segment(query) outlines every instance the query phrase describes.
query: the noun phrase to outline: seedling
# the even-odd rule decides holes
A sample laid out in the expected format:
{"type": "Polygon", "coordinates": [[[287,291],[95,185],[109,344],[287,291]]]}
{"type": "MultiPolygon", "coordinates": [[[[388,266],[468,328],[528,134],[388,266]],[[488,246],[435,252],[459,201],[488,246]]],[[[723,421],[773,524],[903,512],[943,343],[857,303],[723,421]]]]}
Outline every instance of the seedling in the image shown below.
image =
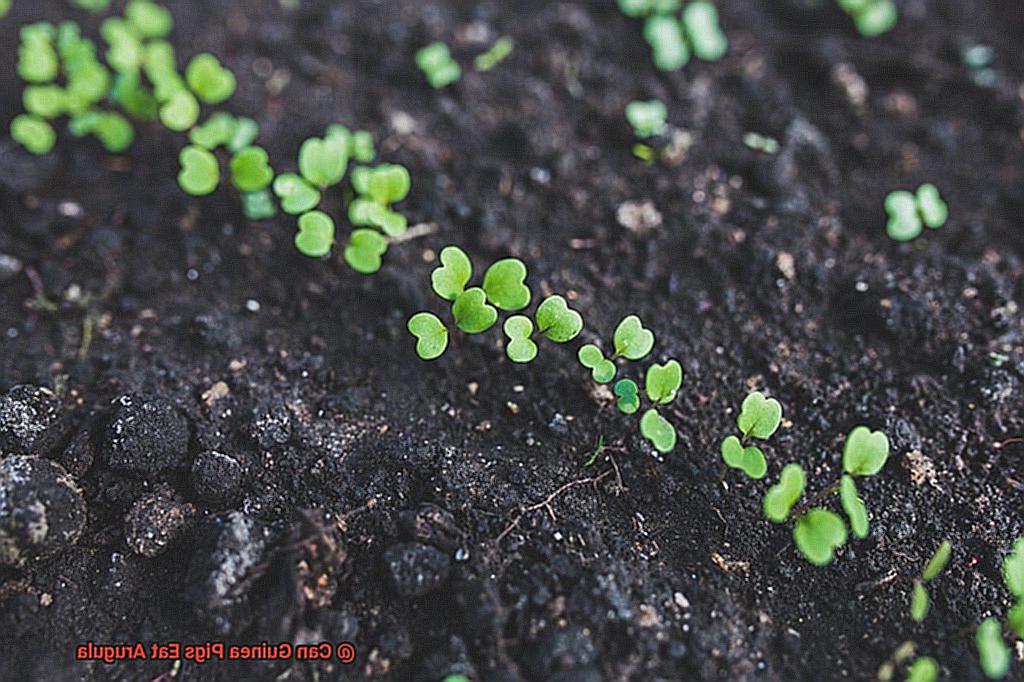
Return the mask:
{"type": "Polygon", "coordinates": [[[645,19],[644,37],[650,46],[656,67],[662,70],[674,70],[684,67],[689,61],[691,52],[701,59],[707,61],[715,61],[724,56],[728,46],[728,40],[720,28],[717,11],[713,3],[702,0],[686,4],[680,19],[674,15],[682,6],[681,0],[620,0],[619,5],[621,11],[629,16],[645,19]]]}
{"type": "Polygon", "coordinates": [[[243,192],[255,192],[266,188],[274,178],[274,173],[269,164],[269,158],[267,153],[263,148],[256,146],[251,146],[243,149],[234,155],[230,162],[230,168],[234,185],[243,192]]]}
{"type": "Polygon", "coordinates": [[[745,146],[756,151],[760,151],[766,154],[773,155],[777,154],[780,150],[779,142],[774,138],[754,132],[746,132],[743,137],[743,142],[745,146]]]}
{"type": "Polygon", "coordinates": [[[875,37],[889,31],[894,28],[898,20],[898,10],[893,0],[838,0],[838,4],[852,18],[859,33],[865,37],[875,37]]]}
{"type": "Polygon", "coordinates": [[[17,71],[20,78],[29,83],[45,83],[53,81],[58,76],[59,66],[59,59],[54,46],[55,30],[52,24],[43,22],[24,26],[20,32],[21,42],[19,46],[19,57],[17,71]]]}
{"type": "Polygon", "coordinates": [[[326,137],[339,138],[344,141],[349,158],[361,163],[369,163],[373,161],[376,155],[372,135],[366,130],[351,131],[341,124],[332,124],[327,128],[326,137]]]}
{"type": "Polygon", "coordinates": [[[208,150],[196,145],[189,145],[180,152],[179,159],[181,169],[178,175],[179,186],[187,193],[194,196],[206,195],[214,191],[219,183],[219,167],[216,157],[208,150]]]}
{"type": "Polygon", "coordinates": [[[296,215],[304,213],[313,209],[320,203],[321,197],[320,191],[301,176],[294,173],[282,173],[275,178],[273,184],[273,190],[281,202],[281,207],[284,212],[296,215]]]}
{"type": "Polygon", "coordinates": [[[629,103],[624,111],[628,121],[633,128],[635,136],[642,139],[661,134],[666,129],[667,109],[666,105],[658,100],[634,101],[629,103]]]}
{"type": "Polygon", "coordinates": [[[369,229],[356,229],[350,234],[349,241],[344,250],[343,257],[353,270],[362,274],[372,274],[380,269],[383,255],[387,250],[387,239],[376,231],[369,229]]]}
{"type": "Polygon", "coordinates": [[[348,162],[348,148],[345,140],[337,136],[321,138],[311,138],[304,141],[300,148],[298,162],[300,174],[310,183],[322,189],[326,189],[339,183],[344,176],[348,162]]]}
{"type": "Polygon", "coordinates": [[[99,13],[107,10],[111,0],[70,0],[72,4],[80,8],[93,13],[99,13]]]}
{"type": "Polygon", "coordinates": [[[933,229],[943,226],[948,218],[948,208],[936,187],[930,183],[920,185],[915,194],[902,190],[890,192],[885,199],[885,208],[889,216],[887,231],[890,237],[899,241],[909,241],[921,234],[924,224],[933,229]]]}
{"type": "Polygon", "coordinates": [[[312,257],[320,257],[326,255],[330,250],[334,242],[335,225],[333,219],[327,214],[321,211],[309,211],[298,218],[298,231],[295,237],[295,244],[299,251],[305,255],[312,257]]]}
{"type": "Polygon", "coordinates": [[[73,118],[69,124],[69,130],[73,135],[82,136],[91,133],[100,141],[107,150],[113,153],[119,153],[125,151],[131,144],[134,139],[134,129],[129,121],[118,113],[98,110],[92,110],[80,116],[73,118]]]}
{"type": "Polygon", "coordinates": [[[159,116],[162,123],[169,129],[176,132],[184,132],[193,126],[197,120],[200,112],[199,103],[191,93],[183,89],[175,89],[160,107],[159,116]]]}
{"type": "Polygon", "coordinates": [[[125,9],[125,17],[130,25],[135,29],[136,33],[145,38],[163,38],[169,34],[173,26],[173,18],[167,9],[149,0],[130,0],[125,9]]]}
{"type": "Polygon", "coordinates": [[[234,74],[229,70],[223,67],[215,56],[209,53],[202,53],[192,58],[186,68],[185,75],[189,87],[199,99],[208,104],[215,104],[223,102],[234,93],[236,86],[236,80],[234,74]]]}
{"type": "Polygon", "coordinates": [[[652,15],[645,21],[644,30],[644,37],[652,49],[652,56],[656,67],[661,70],[668,71],[680,69],[688,63],[690,58],[690,50],[685,40],[680,22],[674,16],[660,15],[652,15]]]}
{"type": "Polygon", "coordinates": [[[682,0],[618,0],[618,4],[620,11],[628,16],[636,18],[645,17],[654,14],[670,14],[679,10],[682,5],[682,0]]]}
{"type": "Polygon", "coordinates": [[[418,67],[424,72],[430,85],[436,89],[441,89],[459,80],[461,76],[461,67],[452,58],[448,46],[442,42],[436,41],[418,50],[415,56],[415,61],[418,67]]]}
{"type": "Polygon", "coordinates": [[[514,45],[513,40],[507,36],[503,36],[495,41],[487,51],[477,56],[474,60],[474,65],[477,70],[483,72],[489,71],[506,58],[512,53],[514,45]]]}
{"type": "Polygon", "coordinates": [[[271,193],[265,188],[255,192],[246,192],[242,193],[242,202],[243,212],[250,220],[264,220],[274,217],[278,212],[271,193]]]}
{"type": "Polygon", "coordinates": [[[935,682],[939,679],[940,669],[938,663],[931,657],[924,656],[916,659],[910,667],[908,668],[906,682],[935,682]]]}
{"type": "Polygon", "coordinates": [[[706,61],[715,61],[724,56],[728,46],[728,42],[726,37],[719,27],[718,14],[713,3],[702,0],[690,3],[686,6],[683,12],[682,22],[694,53],[700,59],[706,61]]]}
{"type": "Polygon", "coordinates": [[[10,128],[11,137],[25,147],[29,152],[39,155],[49,152],[54,146],[56,139],[56,134],[51,125],[44,119],[33,114],[20,114],[12,120],[10,128]]]}
{"type": "MultiPolygon", "coordinates": [[[[1003,626],[996,617],[989,617],[978,626],[975,641],[983,671],[991,679],[1000,679],[1007,674],[1011,660],[1010,650],[1003,638],[1003,626]]],[[[1024,638],[1024,535],[1016,540],[1010,553],[1003,559],[1002,572],[1004,583],[1016,600],[1016,604],[1007,612],[1006,627],[1018,637],[1024,638]]]]}
{"type": "Polygon", "coordinates": [[[750,444],[750,439],[766,440],[772,436],[781,424],[782,412],[781,404],[775,399],[766,397],[760,392],[751,392],[743,401],[737,420],[737,425],[741,433],[742,438],[732,435],[725,438],[721,445],[721,454],[726,466],[742,470],[749,478],[762,479],[767,472],[767,464],[761,448],[750,444]]]}

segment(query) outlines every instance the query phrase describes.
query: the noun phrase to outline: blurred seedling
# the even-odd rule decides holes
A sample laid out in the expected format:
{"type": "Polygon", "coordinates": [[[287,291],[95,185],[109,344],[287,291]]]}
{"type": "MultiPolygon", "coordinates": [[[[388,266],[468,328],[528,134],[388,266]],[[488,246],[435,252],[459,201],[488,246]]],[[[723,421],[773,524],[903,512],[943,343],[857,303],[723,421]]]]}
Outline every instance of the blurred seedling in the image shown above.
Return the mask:
{"type": "Polygon", "coordinates": [[[688,63],[692,54],[705,61],[715,61],[724,56],[728,46],[728,40],[720,28],[718,14],[714,4],[704,0],[684,4],[679,0],[620,0],[619,7],[624,14],[645,20],[643,34],[652,50],[653,60],[657,68],[668,71],[680,69],[688,63]],[[676,15],[682,9],[681,16],[676,15]]]}
{"type": "Polygon", "coordinates": [[[897,23],[899,14],[895,2],[891,0],[838,0],[839,5],[853,20],[857,30],[863,37],[876,37],[893,29],[897,23]]]}
{"type": "Polygon", "coordinates": [[[474,62],[474,66],[477,71],[485,72],[492,69],[505,59],[512,53],[514,46],[513,40],[507,36],[503,36],[495,41],[488,50],[475,57],[474,62]]]}
{"type": "Polygon", "coordinates": [[[436,41],[422,48],[416,52],[415,61],[417,65],[425,75],[429,84],[436,89],[441,89],[458,81],[461,77],[461,67],[451,56],[448,46],[444,42],[436,41]]]}
{"type": "Polygon", "coordinates": [[[752,392],[743,400],[737,420],[737,426],[742,436],[730,435],[723,440],[720,449],[723,460],[727,466],[743,471],[751,479],[761,479],[766,475],[767,463],[763,453],[758,446],[751,444],[752,439],[766,441],[775,433],[781,424],[782,414],[781,404],[773,398],[768,398],[760,392],[752,392]]]}
{"type": "Polygon", "coordinates": [[[744,145],[753,150],[762,152],[766,154],[773,155],[777,154],[780,150],[779,142],[775,138],[755,132],[746,132],[743,137],[743,141],[744,145]]]}
{"type": "Polygon", "coordinates": [[[1012,658],[1011,651],[1004,638],[1004,630],[1009,631],[1014,637],[1024,639],[1024,536],[1017,538],[1010,553],[1002,560],[1002,573],[1004,584],[1015,599],[1015,605],[1008,610],[1004,625],[994,616],[987,618],[979,625],[975,634],[975,642],[983,672],[989,679],[1001,679],[1007,675],[1012,658]]]}
{"type": "Polygon", "coordinates": [[[644,139],[663,133],[667,127],[667,106],[662,102],[656,99],[647,101],[632,101],[626,106],[625,115],[637,138],[644,139]]]}
{"type": "Polygon", "coordinates": [[[930,609],[930,597],[925,584],[935,579],[944,569],[948,563],[951,555],[952,545],[948,540],[943,540],[925,566],[921,574],[914,582],[910,606],[910,614],[913,621],[920,623],[925,619],[930,609]]]}
{"type": "Polygon", "coordinates": [[[935,229],[945,224],[949,214],[947,205],[943,200],[936,186],[930,183],[924,183],[913,193],[903,190],[898,190],[888,193],[884,205],[888,215],[887,232],[890,237],[898,241],[909,241],[920,235],[924,226],[935,229]]]}

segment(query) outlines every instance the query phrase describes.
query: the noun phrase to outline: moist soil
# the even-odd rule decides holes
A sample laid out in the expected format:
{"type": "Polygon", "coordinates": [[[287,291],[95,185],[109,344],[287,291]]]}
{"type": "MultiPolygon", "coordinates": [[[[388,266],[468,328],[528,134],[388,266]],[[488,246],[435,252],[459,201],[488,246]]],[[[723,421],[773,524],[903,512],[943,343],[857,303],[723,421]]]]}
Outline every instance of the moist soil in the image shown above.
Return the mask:
{"type": "MultiPolygon", "coordinates": [[[[972,642],[974,624],[1011,606],[998,565],[1024,526],[1024,445],[1006,440],[1024,433],[1022,323],[1024,172],[1024,4],[904,1],[896,30],[867,41],[832,2],[719,0],[731,48],[724,59],[665,74],[654,69],[639,24],[609,2],[325,2],[239,2],[171,2],[178,53],[215,52],[239,77],[229,110],[255,118],[276,169],[292,169],[299,142],[336,121],[373,132],[384,160],[407,165],[414,187],[401,209],[428,234],[393,247],[376,276],[355,275],[337,256],[308,260],[293,248],[294,219],[247,222],[229,188],[197,201],[175,186],[180,136],[147,124],[127,156],[109,156],[92,140],[61,139],[52,155],[36,158],[0,141],[0,389],[31,385],[5,397],[8,469],[27,466],[17,449],[60,463],[71,481],[46,468],[40,504],[63,535],[0,575],[0,676],[4,679],[437,679],[459,672],[477,680],[869,679],[903,641],[939,661],[950,680],[982,679],[972,642]],[[575,348],[547,344],[529,367],[506,361],[498,332],[457,340],[440,361],[418,360],[404,322],[416,310],[444,310],[428,288],[434,255],[450,242],[464,246],[478,269],[509,255],[527,261],[534,293],[565,292],[588,323],[581,341],[606,341],[620,317],[635,312],[657,333],[656,357],[681,360],[685,385],[667,414],[680,431],[676,450],[658,458],[575,360],[575,348]],[[872,515],[869,537],[848,542],[832,565],[817,568],[800,559],[787,528],[763,520],[760,497],[789,460],[806,467],[811,493],[837,479],[844,435],[858,423],[888,432],[893,453],[882,473],[859,486],[872,515]],[[74,662],[78,644],[321,642],[353,642],[357,661],[74,662]],[[756,387],[781,400],[785,424],[766,446],[768,478],[754,482],[724,469],[717,451],[745,394],[756,387]],[[904,244],[885,236],[884,195],[936,183],[952,209],[947,225],[904,244]],[[638,160],[622,109],[633,99],[666,101],[672,126],[657,164],[638,160]],[[412,60],[417,47],[444,39],[465,69],[461,81],[439,93],[429,88],[412,60]],[[930,587],[933,611],[920,626],[907,616],[913,580],[942,538],[953,542],[951,566],[930,587]],[[513,55],[487,74],[471,69],[472,57],[506,33],[516,41],[513,55]],[[992,72],[978,78],[961,61],[961,50],[978,42],[993,47],[992,72]],[[744,146],[748,130],[779,140],[775,156],[744,146]],[[85,513],[59,496],[80,488],[85,513]],[[587,467],[599,437],[606,446],[587,467]]],[[[19,24],[75,17],[95,36],[96,20],[60,1],[20,2],[0,24],[2,62],[15,64],[19,24]]],[[[20,82],[9,67],[0,72],[3,129],[20,109],[20,82]]]]}

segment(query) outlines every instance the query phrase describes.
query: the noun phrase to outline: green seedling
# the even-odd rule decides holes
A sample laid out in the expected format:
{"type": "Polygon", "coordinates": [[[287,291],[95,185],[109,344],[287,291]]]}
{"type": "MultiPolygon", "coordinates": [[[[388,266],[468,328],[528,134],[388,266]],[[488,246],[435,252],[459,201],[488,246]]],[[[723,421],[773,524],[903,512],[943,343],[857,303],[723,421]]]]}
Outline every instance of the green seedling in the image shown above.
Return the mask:
{"type": "Polygon", "coordinates": [[[928,593],[925,587],[919,582],[915,582],[913,588],[910,609],[910,615],[913,620],[918,623],[922,622],[926,617],[930,607],[930,601],[928,593]]]}
{"type": "Polygon", "coordinates": [[[144,57],[144,51],[143,44],[132,25],[126,20],[116,17],[112,17],[103,21],[100,28],[100,33],[107,45],[106,61],[116,72],[133,75],[138,72],[143,63],[144,57]]]}
{"type": "Polygon", "coordinates": [[[191,143],[201,146],[211,151],[221,147],[225,147],[235,134],[237,123],[233,116],[225,112],[217,112],[209,117],[206,121],[193,127],[189,132],[189,139],[191,143]]]}
{"type": "Polygon", "coordinates": [[[797,520],[792,534],[797,547],[808,561],[816,565],[823,566],[831,563],[834,557],[835,550],[843,546],[847,538],[847,530],[843,520],[836,514],[826,509],[816,508],[811,510],[797,520]]]}
{"type": "Polygon", "coordinates": [[[845,442],[842,462],[844,470],[852,476],[872,476],[879,472],[887,460],[889,452],[889,442],[885,433],[878,431],[872,432],[868,427],[858,426],[851,431],[845,442]]]}
{"type": "Polygon", "coordinates": [[[301,176],[294,173],[284,173],[277,176],[273,182],[273,190],[281,202],[281,207],[284,212],[295,215],[301,214],[313,209],[320,203],[321,197],[320,191],[301,176]]]}
{"type": "Polygon", "coordinates": [[[498,318],[497,310],[487,302],[488,297],[484,289],[477,287],[473,287],[462,292],[455,300],[452,306],[452,315],[457,327],[468,334],[476,334],[484,332],[495,324],[498,318]]]}
{"type": "Polygon", "coordinates": [[[618,0],[618,4],[620,11],[628,16],[636,18],[640,18],[655,14],[670,14],[678,11],[682,6],[682,0],[618,0]]]}
{"type": "Polygon", "coordinates": [[[374,168],[358,167],[352,171],[352,186],[360,196],[354,199],[348,206],[348,216],[351,223],[358,226],[373,226],[379,228],[389,236],[398,236],[407,230],[407,220],[403,215],[390,209],[390,204],[400,201],[407,196],[411,188],[411,178],[407,169],[403,166],[396,164],[382,164],[374,168]]]}
{"type": "Polygon", "coordinates": [[[92,133],[109,152],[118,153],[125,151],[131,144],[134,139],[134,129],[129,121],[118,113],[94,110],[72,119],[69,124],[69,131],[76,136],[81,136],[92,133]]]}
{"type": "Polygon", "coordinates": [[[308,257],[322,257],[329,252],[334,243],[335,225],[333,219],[326,213],[319,211],[311,211],[300,216],[298,220],[298,231],[295,237],[295,244],[299,251],[308,257]]]}
{"type": "Polygon", "coordinates": [[[110,0],[70,0],[71,4],[84,10],[94,13],[100,13],[105,11],[109,8],[110,0]]]}
{"type": "Polygon", "coordinates": [[[222,66],[219,60],[213,55],[209,53],[201,53],[190,60],[185,71],[185,78],[189,87],[202,102],[209,104],[218,104],[228,99],[234,92],[236,88],[236,80],[234,74],[228,69],[222,66]]]}
{"type": "Polygon", "coordinates": [[[794,462],[785,466],[780,475],[780,482],[770,487],[764,496],[763,503],[764,512],[768,519],[779,524],[786,521],[794,504],[803,494],[806,484],[806,478],[803,468],[794,462]]]}
{"type": "Polygon", "coordinates": [[[240,117],[235,119],[234,131],[226,146],[229,152],[236,153],[242,149],[252,145],[259,133],[259,126],[254,120],[244,117],[240,117]]]}
{"type": "Polygon", "coordinates": [[[777,154],[780,150],[780,144],[775,138],[754,132],[746,132],[743,137],[743,142],[745,146],[756,151],[760,151],[766,154],[773,155],[777,154]]]}
{"type": "Polygon", "coordinates": [[[867,507],[858,495],[856,485],[852,476],[847,474],[842,476],[840,483],[839,490],[841,505],[849,520],[851,529],[856,538],[862,539],[867,537],[869,526],[867,507]]]}
{"type": "Polygon", "coordinates": [[[327,129],[324,137],[341,139],[346,147],[348,157],[360,163],[369,163],[373,161],[376,155],[372,135],[366,130],[351,131],[346,127],[340,124],[331,124],[327,129]]]}
{"type": "Polygon", "coordinates": [[[128,114],[137,119],[147,121],[157,119],[159,108],[159,104],[153,94],[140,84],[139,74],[118,74],[109,93],[110,99],[119,104],[128,114]]]}
{"type": "Polygon", "coordinates": [[[431,276],[432,288],[443,300],[454,301],[464,290],[472,275],[472,265],[469,258],[462,249],[454,246],[448,246],[441,250],[439,258],[441,266],[433,271],[431,276]]]}
{"type": "Polygon", "coordinates": [[[579,313],[569,308],[565,299],[559,295],[552,295],[544,300],[538,307],[535,314],[538,330],[538,334],[556,343],[566,343],[571,341],[579,335],[583,327],[583,320],[579,313]]]}
{"type": "Polygon", "coordinates": [[[865,37],[875,37],[889,31],[894,28],[898,20],[898,10],[893,0],[838,0],[838,4],[852,18],[859,33],[865,37]]]}
{"type": "Polygon", "coordinates": [[[931,182],[920,185],[915,194],[902,190],[894,191],[888,194],[884,205],[889,216],[887,231],[890,237],[899,241],[909,241],[919,236],[925,225],[934,229],[943,226],[948,218],[948,207],[942,199],[938,190],[931,182]]]}
{"type": "Polygon", "coordinates": [[[674,400],[682,383],[682,368],[678,361],[672,359],[663,365],[653,364],[647,370],[645,381],[645,391],[649,400],[656,405],[668,404],[674,400]]]}
{"type": "Polygon", "coordinates": [[[735,436],[728,436],[723,441],[720,449],[723,460],[727,466],[741,470],[749,477],[753,479],[762,479],[767,471],[767,462],[761,450],[756,446],[743,444],[740,439],[735,436]]]}
{"type": "Polygon", "coordinates": [[[939,664],[931,657],[924,656],[916,659],[908,669],[907,674],[906,682],[935,682],[939,679],[940,671],[939,664]]]}
{"type": "Polygon", "coordinates": [[[983,672],[991,679],[1000,679],[1007,674],[1011,660],[1011,653],[1002,636],[1002,627],[999,621],[994,617],[988,617],[978,626],[975,637],[975,642],[983,672]]]}
{"type": "Polygon", "coordinates": [[[613,342],[615,350],[615,357],[623,357],[635,361],[642,359],[652,350],[654,342],[654,333],[643,327],[640,318],[635,315],[629,315],[620,322],[613,334],[613,342]]]}
{"type": "Polygon", "coordinates": [[[273,197],[268,189],[265,188],[255,192],[248,192],[242,193],[242,202],[243,212],[248,219],[255,220],[265,220],[273,217],[277,214],[277,210],[273,197]]]}
{"type": "Polygon", "coordinates": [[[407,328],[412,335],[417,338],[416,351],[419,357],[425,360],[433,360],[442,355],[447,348],[449,335],[448,330],[441,320],[434,314],[427,312],[421,312],[412,316],[408,322],[407,328]]]}
{"type": "Polygon", "coordinates": [[[20,34],[21,41],[19,46],[17,72],[20,78],[29,83],[48,83],[56,79],[59,72],[60,63],[57,51],[54,45],[56,31],[52,24],[41,22],[22,27],[20,34]]]}
{"type": "Polygon", "coordinates": [[[623,414],[634,414],[640,409],[641,403],[639,386],[631,379],[623,379],[616,382],[613,392],[617,399],[616,406],[623,414]]]}
{"type": "Polygon", "coordinates": [[[65,110],[67,106],[67,96],[65,90],[59,86],[51,84],[47,85],[31,85],[26,87],[22,94],[22,102],[26,111],[41,118],[50,119],[60,116],[65,110]]]}
{"type": "Polygon", "coordinates": [[[56,134],[53,128],[47,121],[40,117],[32,114],[20,114],[12,120],[10,128],[11,137],[26,148],[30,152],[37,155],[45,154],[53,148],[56,140],[56,134]]]}
{"type": "Polygon", "coordinates": [[[943,226],[948,218],[948,206],[942,199],[937,187],[930,183],[924,183],[918,187],[915,196],[919,213],[925,225],[934,229],[943,226]]]}
{"type": "Polygon", "coordinates": [[[149,0],[130,0],[125,9],[125,18],[139,36],[146,38],[162,38],[168,35],[173,27],[173,19],[170,12],[165,8],[149,0]]]}
{"type": "Polygon", "coordinates": [[[647,101],[633,101],[628,104],[625,110],[626,118],[632,127],[637,138],[646,138],[661,134],[666,129],[667,109],[666,105],[657,99],[647,101]]]}
{"type": "Polygon", "coordinates": [[[512,258],[506,258],[492,264],[485,273],[483,281],[482,290],[486,294],[486,298],[499,308],[505,311],[513,312],[525,308],[530,302],[532,294],[528,286],[524,283],[528,272],[522,261],[512,258]]]}
{"type": "Polygon", "coordinates": [[[702,0],[688,4],[683,11],[682,22],[694,54],[700,59],[706,61],[715,61],[724,56],[728,46],[728,40],[719,27],[718,14],[713,3],[702,0]]]}
{"type": "Polygon", "coordinates": [[[269,163],[269,156],[263,148],[256,146],[250,146],[241,150],[234,155],[230,162],[230,169],[234,185],[242,192],[255,192],[268,187],[274,178],[274,173],[269,163]]]}
{"type": "Polygon", "coordinates": [[[742,438],[733,435],[724,438],[720,449],[723,460],[727,466],[742,470],[749,478],[762,479],[767,471],[767,463],[761,448],[748,443],[751,438],[766,440],[772,436],[781,424],[782,412],[781,404],[775,399],[766,397],[760,392],[751,392],[743,401],[737,420],[737,426],[742,434],[742,438]]]}
{"type": "Polygon", "coordinates": [[[474,65],[477,71],[485,72],[492,69],[512,53],[514,46],[513,40],[507,36],[503,36],[495,41],[487,51],[477,56],[474,60],[474,65]]]}
{"type": "Polygon", "coordinates": [[[415,61],[417,65],[426,76],[429,84],[436,89],[441,89],[458,81],[461,76],[461,67],[452,58],[448,46],[442,42],[436,41],[418,50],[415,56],[415,61]]]}
{"type": "Polygon", "coordinates": [[[925,584],[935,579],[945,567],[950,558],[952,546],[948,540],[944,540],[940,544],[927,563],[920,576],[914,582],[910,605],[910,615],[913,621],[921,623],[927,615],[930,607],[930,598],[925,584]]]}
{"type": "Polygon", "coordinates": [[[536,344],[531,338],[534,332],[533,322],[528,317],[521,315],[515,315],[506,319],[503,329],[509,341],[506,347],[506,353],[510,360],[517,363],[527,363],[533,360],[539,351],[536,344]]]}
{"type": "Polygon", "coordinates": [[[943,540],[927,563],[922,573],[921,577],[923,581],[928,582],[935,579],[944,569],[948,563],[951,555],[952,545],[948,540],[943,540]]]}
{"type": "Polygon", "coordinates": [[[208,150],[195,145],[191,145],[184,148],[179,155],[181,169],[178,175],[178,182],[183,191],[194,196],[206,195],[214,191],[219,183],[219,167],[216,157],[208,150]]]}
{"type": "Polygon", "coordinates": [[[386,253],[388,246],[386,238],[376,231],[369,229],[356,229],[350,234],[349,241],[344,250],[343,255],[346,262],[354,270],[362,274],[372,274],[380,269],[382,262],[382,256],[386,253]]]}
{"type": "Polygon", "coordinates": [[[667,453],[674,449],[677,438],[677,433],[674,427],[653,408],[646,410],[640,421],[640,432],[660,453],[667,453]]]}
{"type": "Polygon", "coordinates": [[[675,17],[659,14],[653,15],[646,19],[643,32],[645,39],[651,47],[654,64],[659,70],[670,71],[680,69],[688,63],[690,58],[690,50],[685,40],[681,24],[675,17]]]}
{"type": "Polygon", "coordinates": [[[199,103],[193,95],[184,89],[179,89],[172,92],[160,107],[159,116],[162,123],[169,129],[176,132],[184,132],[193,126],[197,120],[200,112],[199,103]]]}
{"type": "Polygon", "coordinates": [[[0,20],[7,15],[11,9],[13,0],[0,0],[0,20]]]}
{"type": "Polygon", "coordinates": [[[616,374],[616,367],[613,361],[606,359],[600,348],[592,344],[585,344],[578,350],[578,359],[581,365],[591,370],[592,377],[595,382],[601,384],[606,384],[612,381],[616,374]]]}
{"type": "Polygon", "coordinates": [[[345,140],[337,136],[333,137],[328,136],[322,139],[318,138],[311,138],[304,141],[300,148],[298,162],[300,173],[308,182],[322,189],[338,184],[344,176],[348,163],[348,148],[345,140]]]}

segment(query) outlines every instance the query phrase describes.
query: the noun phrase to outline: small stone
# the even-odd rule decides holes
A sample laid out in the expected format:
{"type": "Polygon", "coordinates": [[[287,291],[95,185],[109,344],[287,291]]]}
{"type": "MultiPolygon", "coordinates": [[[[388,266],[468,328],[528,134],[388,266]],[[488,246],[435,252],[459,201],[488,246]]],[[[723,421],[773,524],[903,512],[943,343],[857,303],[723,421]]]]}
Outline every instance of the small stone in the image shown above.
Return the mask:
{"type": "Polygon", "coordinates": [[[138,500],[125,517],[125,533],[128,546],[139,555],[146,557],[153,557],[159,555],[171,544],[181,537],[190,525],[195,513],[195,507],[188,503],[181,503],[156,495],[152,495],[138,500]]]}
{"type": "Polygon", "coordinates": [[[46,455],[56,448],[67,434],[68,426],[60,401],[53,391],[46,388],[29,385],[16,385],[0,398],[0,454],[31,454],[46,455]]]}
{"type": "Polygon", "coordinates": [[[409,599],[423,596],[438,588],[448,577],[450,561],[447,555],[434,547],[416,542],[395,544],[385,550],[383,560],[389,581],[396,593],[401,597],[409,599]]]}
{"type": "Polygon", "coordinates": [[[215,451],[208,451],[199,454],[193,462],[191,470],[191,484],[197,495],[202,501],[212,504],[227,504],[237,500],[241,492],[243,477],[243,469],[238,460],[230,455],[215,451]]]}
{"type": "Polygon", "coordinates": [[[117,411],[107,427],[107,448],[109,465],[113,468],[145,475],[153,475],[182,464],[187,455],[190,431],[188,422],[173,404],[161,398],[149,398],[134,396],[124,396],[114,401],[117,411]]]}
{"type": "Polygon", "coordinates": [[[29,559],[55,554],[75,544],[83,531],[86,521],[86,506],[80,490],[70,475],[59,465],[51,461],[34,457],[16,455],[0,460],[0,566],[22,567],[29,559]]]}
{"type": "Polygon", "coordinates": [[[459,526],[451,513],[439,506],[431,503],[424,503],[416,510],[407,510],[402,512],[399,517],[401,526],[409,536],[418,541],[432,545],[449,552],[461,546],[465,539],[465,534],[459,526]]]}
{"type": "Polygon", "coordinates": [[[0,283],[6,282],[11,280],[15,277],[22,271],[23,265],[21,260],[11,255],[4,253],[0,253],[0,283]]]}

